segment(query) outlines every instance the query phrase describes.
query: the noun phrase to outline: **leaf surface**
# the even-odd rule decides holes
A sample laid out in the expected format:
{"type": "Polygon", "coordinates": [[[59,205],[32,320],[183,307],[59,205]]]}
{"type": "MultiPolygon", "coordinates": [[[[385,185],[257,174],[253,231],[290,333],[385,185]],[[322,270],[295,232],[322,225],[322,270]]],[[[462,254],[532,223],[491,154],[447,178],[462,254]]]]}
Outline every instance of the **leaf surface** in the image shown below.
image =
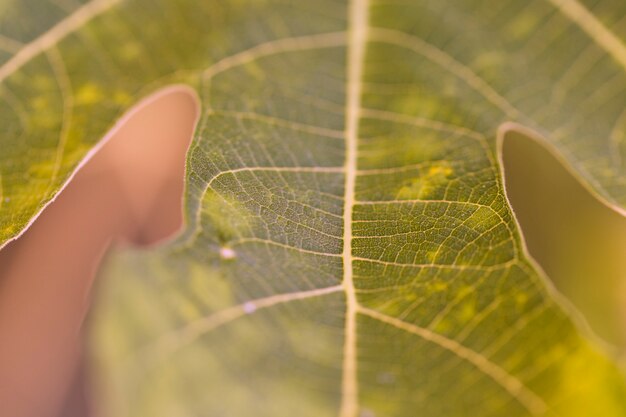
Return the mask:
{"type": "Polygon", "coordinates": [[[621,416],[626,414],[626,382],[615,360],[600,348],[548,286],[527,255],[503,188],[496,146],[507,129],[519,128],[541,137],[596,194],[618,208],[626,203],[625,153],[626,3],[614,0],[581,3],[575,0],[431,1],[372,0],[296,2],[284,1],[94,0],[58,16],[43,9],[24,11],[22,2],[0,1],[8,16],[23,16],[39,30],[7,31],[7,40],[25,44],[8,51],[0,68],[0,116],[2,124],[0,238],[5,241],[16,236],[57,191],[113,123],[140,98],[173,83],[186,83],[198,92],[203,110],[188,157],[185,201],[186,229],[175,242],[149,251],[117,251],[104,270],[105,282],[96,316],[95,338],[111,415],[122,416],[455,416],[621,416]]]}

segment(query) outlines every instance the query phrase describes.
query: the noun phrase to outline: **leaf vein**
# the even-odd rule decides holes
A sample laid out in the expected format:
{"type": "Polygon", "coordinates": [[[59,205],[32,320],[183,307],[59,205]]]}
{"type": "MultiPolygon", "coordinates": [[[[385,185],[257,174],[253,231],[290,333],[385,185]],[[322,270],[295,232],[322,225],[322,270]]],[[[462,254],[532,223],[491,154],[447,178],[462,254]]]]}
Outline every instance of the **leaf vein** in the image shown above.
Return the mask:
{"type": "Polygon", "coordinates": [[[398,319],[368,308],[363,307],[359,307],[359,313],[399,329],[418,336],[443,348],[475,366],[480,371],[505,389],[512,397],[516,399],[533,415],[540,415],[544,413],[547,407],[543,400],[533,392],[514,376],[481,354],[463,345],[456,341],[441,334],[398,319]]]}

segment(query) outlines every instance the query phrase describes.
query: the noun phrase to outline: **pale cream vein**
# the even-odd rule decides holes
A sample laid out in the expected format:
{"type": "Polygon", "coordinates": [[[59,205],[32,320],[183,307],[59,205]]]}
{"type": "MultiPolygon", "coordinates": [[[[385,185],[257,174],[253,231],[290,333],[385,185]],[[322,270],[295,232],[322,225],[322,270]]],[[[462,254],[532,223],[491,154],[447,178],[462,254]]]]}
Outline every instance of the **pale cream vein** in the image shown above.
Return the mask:
{"type": "Polygon", "coordinates": [[[344,231],[343,248],[344,270],[343,285],[346,296],[346,318],[342,370],[342,392],[339,417],[357,417],[358,409],[357,344],[357,312],[358,304],[353,279],[352,252],[352,214],[355,201],[355,193],[357,166],[357,159],[362,80],[367,36],[368,14],[368,0],[353,0],[350,5],[350,23],[348,61],[346,124],[345,194],[344,205],[344,231]]]}
{"type": "Polygon", "coordinates": [[[580,2],[576,0],[547,0],[553,5],[564,15],[577,25],[603,49],[610,55],[626,70],[626,45],[580,2]]]}
{"type": "Polygon", "coordinates": [[[0,67],[0,82],[2,82],[9,76],[15,72],[32,59],[56,44],[64,38],[82,27],[89,21],[96,17],[123,0],[92,0],[61,21],[46,32],[22,48],[8,61],[0,67]]]}
{"type": "Polygon", "coordinates": [[[69,132],[72,120],[74,107],[72,87],[70,78],[62,56],[57,47],[53,46],[45,51],[58,84],[63,103],[62,116],[62,121],[52,174],[49,183],[49,188],[46,192],[47,195],[52,188],[61,168],[63,157],[69,136],[69,132]]]}
{"type": "Polygon", "coordinates": [[[140,351],[136,357],[148,366],[155,366],[165,358],[184,347],[189,345],[200,337],[221,326],[244,316],[252,314],[259,310],[293,301],[322,296],[343,291],[343,285],[337,285],[331,287],[273,295],[263,298],[251,300],[242,303],[213,313],[207,316],[191,322],[181,328],[166,334],[157,340],[155,344],[150,345],[140,351]]]}
{"type": "Polygon", "coordinates": [[[396,45],[400,47],[405,48],[423,56],[455,75],[491,103],[512,119],[529,119],[499,93],[492,88],[488,83],[476,74],[473,70],[438,48],[415,36],[410,35],[400,31],[382,28],[371,28],[371,39],[375,41],[396,45]]]}
{"type": "Polygon", "coordinates": [[[358,312],[369,317],[420,337],[423,339],[433,343],[474,365],[480,371],[506,390],[512,397],[516,399],[533,415],[541,415],[546,411],[547,407],[544,401],[527,387],[518,379],[496,364],[492,362],[486,357],[475,351],[443,335],[430,330],[398,319],[368,308],[359,307],[358,312]]]}

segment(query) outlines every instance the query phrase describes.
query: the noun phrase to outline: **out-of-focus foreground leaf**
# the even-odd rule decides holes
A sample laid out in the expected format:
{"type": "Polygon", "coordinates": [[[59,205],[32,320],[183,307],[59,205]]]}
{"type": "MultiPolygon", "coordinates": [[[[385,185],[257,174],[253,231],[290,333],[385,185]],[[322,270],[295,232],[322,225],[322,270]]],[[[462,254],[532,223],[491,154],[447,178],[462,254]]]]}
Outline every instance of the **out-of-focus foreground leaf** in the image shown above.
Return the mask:
{"type": "Polygon", "coordinates": [[[105,404],[114,416],[499,416],[626,416],[626,381],[617,361],[595,343],[554,295],[527,256],[504,192],[496,150],[497,137],[514,122],[540,135],[598,195],[617,207],[626,204],[625,137],[626,3],[621,0],[419,0],[290,1],[286,0],[95,0],[91,2],[0,0],[0,76],[1,174],[0,240],[14,238],[57,191],[96,143],[132,104],[167,84],[184,83],[197,90],[203,110],[188,157],[185,203],[187,227],[176,241],[154,250],[115,252],[104,272],[101,301],[95,315],[95,347],[100,360],[105,404]]]}

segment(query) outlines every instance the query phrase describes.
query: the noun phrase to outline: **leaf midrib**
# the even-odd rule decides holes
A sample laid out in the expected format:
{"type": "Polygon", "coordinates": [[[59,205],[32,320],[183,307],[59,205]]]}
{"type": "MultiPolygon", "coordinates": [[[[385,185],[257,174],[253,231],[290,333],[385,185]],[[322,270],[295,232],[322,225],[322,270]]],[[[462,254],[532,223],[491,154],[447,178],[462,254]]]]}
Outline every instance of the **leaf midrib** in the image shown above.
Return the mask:
{"type": "Polygon", "coordinates": [[[352,0],[350,4],[349,18],[348,66],[345,138],[346,142],[344,205],[343,273],[343,285],[346,296],[346,304],[345,337],[343,354],[341,403],[339,417],[356,417],[358,412],[358,389],[356,356],[357,340],[357,322],[358,304],[353,280],[352,249],[352,215],[355,202],[355,190],[357,170],[357,157],[362,88],[362,81],[368,26],[368,0],[352,0]]]}

